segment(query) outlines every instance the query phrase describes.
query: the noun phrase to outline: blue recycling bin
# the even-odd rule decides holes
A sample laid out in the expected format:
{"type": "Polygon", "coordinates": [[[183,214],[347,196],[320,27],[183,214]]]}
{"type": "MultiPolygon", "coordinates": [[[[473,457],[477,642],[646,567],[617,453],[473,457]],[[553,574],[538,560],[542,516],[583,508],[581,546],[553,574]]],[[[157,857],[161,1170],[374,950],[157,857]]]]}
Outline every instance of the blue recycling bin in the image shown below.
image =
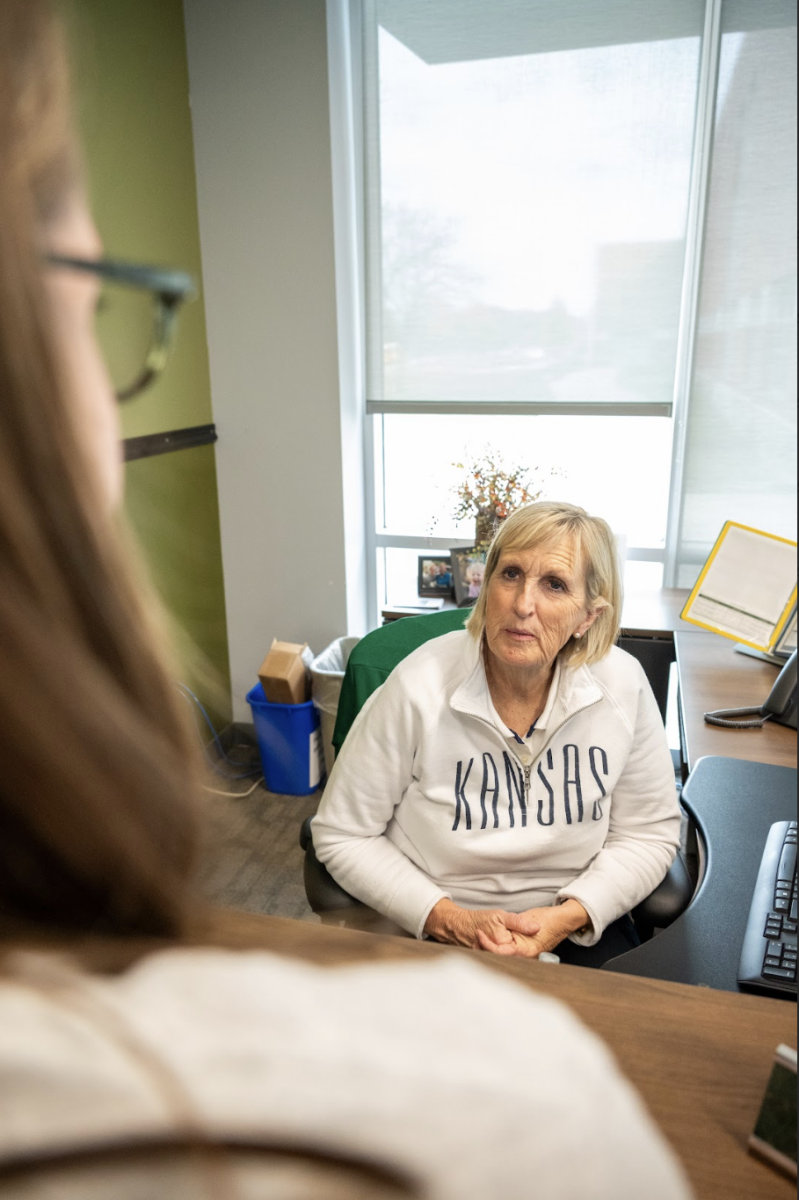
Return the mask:
{"type": "Polygon", "coordinates": [[[319,714],[312,701],[299,704],[280,704],[267,701],[260,682],[247,693],[246,699],[251,708],[266,786],[273,793],[293,795],[307,795],[316,790],[325,779],[319,714]]]}

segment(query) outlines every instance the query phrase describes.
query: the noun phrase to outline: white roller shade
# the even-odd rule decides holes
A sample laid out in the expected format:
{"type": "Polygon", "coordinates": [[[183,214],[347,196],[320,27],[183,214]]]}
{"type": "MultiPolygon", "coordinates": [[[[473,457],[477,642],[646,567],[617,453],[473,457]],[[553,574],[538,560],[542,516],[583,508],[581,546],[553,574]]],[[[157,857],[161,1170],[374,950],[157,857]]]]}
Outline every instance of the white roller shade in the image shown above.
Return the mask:
{"type": "Polygon", "coordinates": [[[674,584],[691,587],[725,520],[733,520],[791,538],[796,538],[796,261],[797,89],[796,4],[791,0],[733,0],[722,7],[722,37],[713,150],[704,237],[699,310],[695,345],[674,584]],[[760,18],[747,24],[747,15],[760,18]]]}
{"type": "Polygon", "coordinates": [[[703,9],[703,0],[505,0],[424,0],[371,0],[365,6],[365,99],[368,353],[367,398],[372,411],[448,410],[451,406],[480,411],[631,412],[667,415],[671,411],[703,9]]]}

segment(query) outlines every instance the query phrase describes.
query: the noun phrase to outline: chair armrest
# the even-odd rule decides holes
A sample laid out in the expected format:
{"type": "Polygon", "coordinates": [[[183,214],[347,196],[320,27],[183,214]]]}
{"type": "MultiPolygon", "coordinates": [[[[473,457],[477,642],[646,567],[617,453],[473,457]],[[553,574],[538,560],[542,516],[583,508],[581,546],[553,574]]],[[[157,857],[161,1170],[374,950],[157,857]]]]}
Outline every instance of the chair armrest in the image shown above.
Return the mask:
{"type": "Polygon", "coordinates": [[[300,845],[305,850],[304,869],[304,883],[307,898],[311,908],[316,914],[335,913],[343,910],[362,909],[366,907],[342,888],[318,859],[313,844],[311,826],[312,818],[308,817],[303,823],[300,834],[300,845]]]}
{"type": "Polygon", "coordinates": [[[678,853],[665,877],[658,887],[632,911],[632,916],[637,926],[650,931],[654,927],[662,928],[668,926],[684,912],[692,899],[694,888],[682,854],[678,853]]]}
{"type": "Polygon", "coordinates": [[[299,836],[299,842],[300,846],[303,850],[307,850],[309,845],[312,845],[311,825],[313,817],[309,815],[302,823],[299,836]]]}

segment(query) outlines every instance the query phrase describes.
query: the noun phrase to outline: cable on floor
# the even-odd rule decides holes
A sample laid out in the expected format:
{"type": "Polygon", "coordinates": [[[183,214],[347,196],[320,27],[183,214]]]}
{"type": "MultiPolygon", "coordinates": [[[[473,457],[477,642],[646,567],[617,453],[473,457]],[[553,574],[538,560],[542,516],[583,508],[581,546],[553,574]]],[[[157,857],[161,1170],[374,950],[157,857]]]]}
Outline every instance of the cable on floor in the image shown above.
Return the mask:
{"type": "MultiPolygon", "coordinates": [[[[175,681],[177,688],[189,704],[194,703],[204,719],[212,735],[212,742],[215,746],[218,754],[222,761],[234,770],[239,771],[245,764],[236,762],[227,755],[220,738],[206,710],[199,699],[192,690],[180,681],[175,681]]],[[[251,767],[237,774],[231,774],[222,768],[219,763],[209,752],[210,743],[205,743],[200,735],[200,741],[207,759],[213,770],[225,780],[231,782],[248,779],[252,779],[256,775],[262,775],[260,766],[251,767]]],[[[226,793],[232,795],[238,795],[238,793],[226,793]]]]}
{"type": "Polygon", "coordinates": [[[248,798],[263,781],[262,774],[250,787],[246,792],[233,792],[223,791],[203,785],[203,790],[211,794],[226,797],[238,799],[248,798]]]}

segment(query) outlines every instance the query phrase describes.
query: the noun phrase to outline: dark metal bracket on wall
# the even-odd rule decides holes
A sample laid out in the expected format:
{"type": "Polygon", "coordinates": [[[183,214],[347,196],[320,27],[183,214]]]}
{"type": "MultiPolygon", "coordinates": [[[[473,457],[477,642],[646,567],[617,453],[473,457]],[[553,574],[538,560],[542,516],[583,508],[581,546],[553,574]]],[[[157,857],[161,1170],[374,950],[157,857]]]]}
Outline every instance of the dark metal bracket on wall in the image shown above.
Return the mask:
{"type": "Polygon", "coordinates": [[[129,462],[186,449],[194,448],[215,443],[218,438],[215,425],[209,424],[171,431],[128,438],[123,440],[124,456],[125,462],[129,462]]]}

